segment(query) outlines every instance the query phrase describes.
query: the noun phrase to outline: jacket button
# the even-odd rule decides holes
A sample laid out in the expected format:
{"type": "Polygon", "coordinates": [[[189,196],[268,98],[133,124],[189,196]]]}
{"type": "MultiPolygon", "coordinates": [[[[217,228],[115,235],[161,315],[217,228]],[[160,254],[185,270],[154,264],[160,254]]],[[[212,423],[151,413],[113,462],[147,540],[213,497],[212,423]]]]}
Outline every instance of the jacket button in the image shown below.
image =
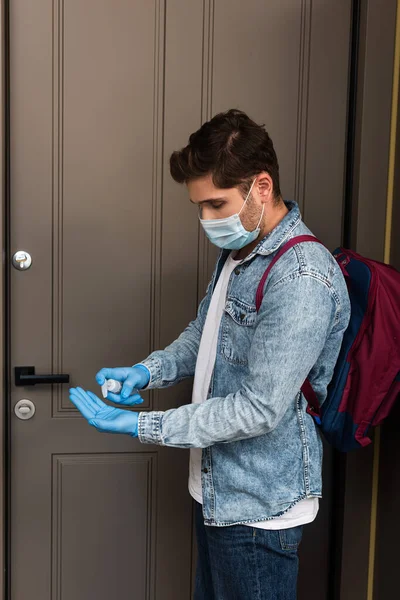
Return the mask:
{"type": "Polygon", "coordinates": [[[239,275],[240,273],[240,269],[239,268],[235,268],[235,271],[234,271],[236,275],[239,275]]]}
{"type": "Polygon", "coordinates": [[[242,320],[243,321],[246,315],[243,313],[241,313],[240,316],[240,320],[242,320]]]}
{"type": "Polygon", "coordinates": [[[204,468],[203,471],[204,473],[208,473],[208,469],[206,468],[204,468]]]}

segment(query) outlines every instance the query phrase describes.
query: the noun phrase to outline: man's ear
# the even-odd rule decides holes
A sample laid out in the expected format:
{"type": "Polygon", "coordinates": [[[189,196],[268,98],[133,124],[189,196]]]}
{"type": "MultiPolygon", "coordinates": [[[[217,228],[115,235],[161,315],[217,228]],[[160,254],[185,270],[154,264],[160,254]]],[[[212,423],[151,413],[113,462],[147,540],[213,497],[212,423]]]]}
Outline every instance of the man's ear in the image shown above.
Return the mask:
{"type": "Polygon", "coordinates": [[[273,184],[271,176],[268,173],[264,172],[258,176],[257,186],[258,192],[261,198],[264,202],[268,200],[273,197],[273,184]]]}

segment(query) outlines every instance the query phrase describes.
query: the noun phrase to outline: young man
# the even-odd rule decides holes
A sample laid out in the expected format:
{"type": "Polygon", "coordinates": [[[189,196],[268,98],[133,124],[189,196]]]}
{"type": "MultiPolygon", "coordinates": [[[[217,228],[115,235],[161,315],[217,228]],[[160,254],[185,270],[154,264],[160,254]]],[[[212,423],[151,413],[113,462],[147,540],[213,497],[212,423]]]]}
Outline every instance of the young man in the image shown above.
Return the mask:
{"type": "Polygon", "coordinates": [[[95,376],[99,385],[112,378],[124,384],[120,395],[108,393],[109,400],[126,406],[142,402],[135,389],[168,387],[194,374],[192,403],[173,410],[136,413],[107,406],[93,394],[79,388],[71,389],[71,399],[97,430],[138,435],[139,441],[190,449],[189,491],[196,503],[196,527],[198,547],[195,600],[295,600],[298,569],[298,549],[304,525],[316,519],[321,491],[322,443],[313,418],[306,412],[307,402],[299,389],[308,376],[322,404],[351,311],[344,277],[331,254],[319,243],[298,243],[275,264],[266,281],[260,310],[256,310],[256,290],[265,270],[282,245],[295,235],[312,234],[302,221],[297,203],[281,199],[277,158],[269,134],[241,111],[232,110],[216,116],[191,135],[188,146],[170,156],[171,177],[187,186],[191,202],[196,205],[207,237],[221,249],[205,298],[201,301],[197,316],[174,343],[130,368],[103,369],[95,376]]]}

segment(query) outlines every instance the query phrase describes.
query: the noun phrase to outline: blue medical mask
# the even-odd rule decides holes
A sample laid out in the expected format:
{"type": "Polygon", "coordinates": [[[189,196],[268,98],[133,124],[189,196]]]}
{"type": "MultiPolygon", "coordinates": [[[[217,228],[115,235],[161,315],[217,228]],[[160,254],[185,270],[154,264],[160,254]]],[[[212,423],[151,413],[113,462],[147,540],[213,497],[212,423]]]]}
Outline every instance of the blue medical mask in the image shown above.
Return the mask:
{"type": "Polygon", "coordinates": [[[252,231],[247,231],[244,227],[239,216],[243,209],[249,197],[256,178],[255,178],[252,183],[241,210],[230,217],[218,219],[199,219],[209,240],[218,247],[225,249],[238,250],[253,242],[258,236],[260,232],[260,225],[264,212],[264,204],[259,222],[256,228],[252,231]]]}

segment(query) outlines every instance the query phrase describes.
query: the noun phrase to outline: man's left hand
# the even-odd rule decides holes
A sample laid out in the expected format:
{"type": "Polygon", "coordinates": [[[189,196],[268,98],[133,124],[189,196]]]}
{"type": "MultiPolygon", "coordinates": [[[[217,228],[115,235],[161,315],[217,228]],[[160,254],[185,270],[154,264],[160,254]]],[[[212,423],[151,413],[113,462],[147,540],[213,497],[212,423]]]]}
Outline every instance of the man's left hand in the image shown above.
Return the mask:
{"type": "Polygon", "coordinates": [[[122,433],[137,437],[138,421],[138,413],[133,411],[116,408],[107,405],[91,391],[86,391],[79,387],[69,389],[70,399],[73,403],[87,420],[89,424],[95,427],[98,431],[110,433],[122,433]]]}

